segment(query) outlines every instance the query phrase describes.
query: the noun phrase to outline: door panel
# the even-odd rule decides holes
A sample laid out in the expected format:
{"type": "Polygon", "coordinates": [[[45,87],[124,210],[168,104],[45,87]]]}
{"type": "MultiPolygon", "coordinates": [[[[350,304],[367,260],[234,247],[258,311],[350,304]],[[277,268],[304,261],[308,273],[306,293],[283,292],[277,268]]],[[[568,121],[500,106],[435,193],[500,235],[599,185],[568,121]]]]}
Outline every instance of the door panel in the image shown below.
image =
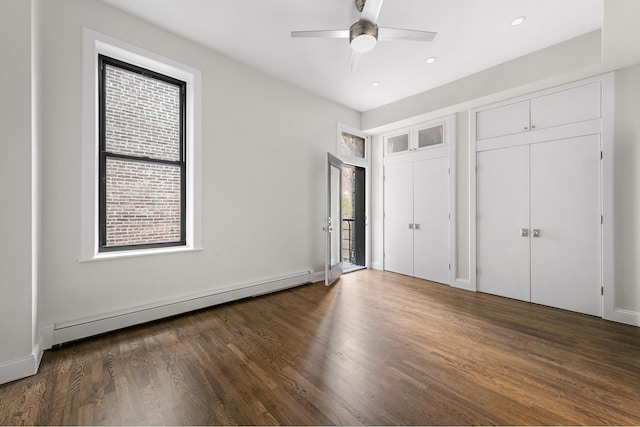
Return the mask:
{"type": "Polygon", "coordinates": [[[601,315],[600,201],[600,135],[582,137],[531,145],[531,228],[540,230],[540,236],[531,238],[531,297],[533,302],[597,316],[601,315]]]}
{"type": "Polygon", "coordinates": [[[390,271],[412,276],[413,272],[413,229],[408,226],[413,223],[413,166],[409,164],[385,165],[384,172],[384,250],[385,254],[384,261],[384,269],[390,271]]]}
{"type": "Polygon", "coordinates": [[[600,82],[595,82],[590,84],[573,88],[547,95],[531,99],[531,121],[532,129],[539,129],[600,118],[601,116],[601,86],[600,82]]]}
{"type": "Polygon", "coordinates": [[[483,292],[526,301],[530,301],[530,266],[529,237],[520,235],[521,229],[529,229],[529,146],[517,146],[509,148],[481,152],[477,152],[477,289],[483,292]]]}
{"type": "Polygon", "coordinates": [[[449,157],[438,158],[415,162],[414,169],[414,276],[420,278],[446,284],[450,284],[449,271],[449,175],[449,157]]]}
{"type": "Polygon", "coordinates": [[[478,112],[476,117],[477,137],[478,140],[525,132],[529,130],[529,101],[528,100],[478,112]]]}
{"type": "Polygon", "coordinates": [[[342,274],[341,248],[342,232],[341,182],[342,178],[342,161],[328,153],[327,162],[327,192],[326,221],[324,229],[326,236],[325,284],[329,285],[335,282],[342,274]]]}

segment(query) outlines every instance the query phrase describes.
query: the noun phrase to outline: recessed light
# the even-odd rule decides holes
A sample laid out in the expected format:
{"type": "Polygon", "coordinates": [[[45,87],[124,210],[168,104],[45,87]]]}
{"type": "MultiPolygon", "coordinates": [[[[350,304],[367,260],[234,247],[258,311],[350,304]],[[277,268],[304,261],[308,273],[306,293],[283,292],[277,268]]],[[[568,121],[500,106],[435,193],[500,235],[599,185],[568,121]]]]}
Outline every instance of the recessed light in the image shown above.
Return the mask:
{"type": "Polygon", "coordinates": [[[373,87],[377,87],[380,86],[380,82],[376,82],[378,81],[374,82],[371,84],[373,87]]]}
{"type": "Polygon", "coordinates": [[[430,57],[426,59],[426,62],[430,64],[434,63],[435,61],[436,63],[436,57],[430,57]]]}
{"type": "Polygon", "coordinates": [[[511,22],[512,27],[513,26],[517,26],[523,23],[526,19],[526,17],[525,16],[521,16],[516,18],[511,22]]]}

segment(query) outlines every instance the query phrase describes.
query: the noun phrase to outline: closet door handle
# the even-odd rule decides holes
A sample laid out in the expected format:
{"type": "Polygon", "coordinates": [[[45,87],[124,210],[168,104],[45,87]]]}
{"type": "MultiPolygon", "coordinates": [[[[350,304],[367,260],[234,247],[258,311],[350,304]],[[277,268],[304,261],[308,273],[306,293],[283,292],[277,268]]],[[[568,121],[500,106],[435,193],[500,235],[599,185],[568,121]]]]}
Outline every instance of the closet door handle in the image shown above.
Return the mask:
{"type": "Polygon", "coordinates": [[[415,230],[419,230],[420,228],[420,224],[414,224],[414,228],[415,230]]]}
{"type": "Polygon", "coordinates": [[[528,237],[529,235],[529,229],[527,228],[521,228],[520,232],[520,236],[523,237],[528,237]]]}
{"type": "Polygon", "coordinates": [[[541,235],[541,230],[539,229],[532,229],[532,237],[540,237],[541,235]]]}
{"type": "Polygon", "coordinates": [[[409,223],[408,226],[409,229],[414,229],[414,225],[413,223],[409,223]]]}

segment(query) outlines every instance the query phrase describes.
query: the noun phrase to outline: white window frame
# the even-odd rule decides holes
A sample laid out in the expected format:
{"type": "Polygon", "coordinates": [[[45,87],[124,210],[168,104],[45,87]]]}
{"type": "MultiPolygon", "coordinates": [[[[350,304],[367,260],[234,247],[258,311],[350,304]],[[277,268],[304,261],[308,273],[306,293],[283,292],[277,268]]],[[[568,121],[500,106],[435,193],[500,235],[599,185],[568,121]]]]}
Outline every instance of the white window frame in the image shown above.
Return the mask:
{"type": "Polygon", "coordinates": [[[370,151],[371,137],[363,133],[358,129],[339,122],[337,123],[336,156],[340,158],[341,160],[350,164],[364,167],[370,165],[370,151]],[[342,154],[341,146],[342,136],[343,132],[364,139],[364,158],[349,156],[342,154]]]}
{"type": "Polygon", "coordinates": [[[82,88],[82,141],[81,236],[80,261],[86,261],[198,250],[202,249],[201,238],[201,114],[201,72],[194,68],[83,27],[82,88]],[[111,252],[99,252],[98,191],[99,185],[99,160],[98,137],[99,133],[98,78],[98,57],[99,53],[135,65],[183,80],[187,83],[186,104],[186,215],[186,245],[161,248],[136,249],[111,252]]]}
{"type": "Polygon", "coordinates": [[[455,116],[449,115],[447,116],[421,123],[410,127],[401,128],[389,133],[382,135],[383,142],[384,156],[401,156],[416,151],[437,149],[440,147],[445,147],[451,143],[452,135],[455,135],[455,116]],[[419,139],[419,131],[439,126],[444,126],[443,143],[422,147],[418,147],[419,139]],[[407,150],[395,152],[389,152],[388,145],[388,139],[406,134],[408,138],[408,146],[407,150]]]}

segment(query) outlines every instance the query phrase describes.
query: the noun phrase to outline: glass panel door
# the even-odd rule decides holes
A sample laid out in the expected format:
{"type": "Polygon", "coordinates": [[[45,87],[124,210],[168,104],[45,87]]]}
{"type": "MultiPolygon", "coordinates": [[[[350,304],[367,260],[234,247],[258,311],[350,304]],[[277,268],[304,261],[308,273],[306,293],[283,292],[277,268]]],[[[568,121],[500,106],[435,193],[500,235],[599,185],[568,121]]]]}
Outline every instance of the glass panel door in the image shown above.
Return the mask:
{"type": "Polygon", "coordinates": [[[328,152],[327,173],[327,212],[324,229],[326,238],[325,284],[329,285],[333,283],[341,276],[342,272],[341,247],[342,233],[341,221],[342,217],[341,195],[342,175],[342,161],[328,152]]]}

